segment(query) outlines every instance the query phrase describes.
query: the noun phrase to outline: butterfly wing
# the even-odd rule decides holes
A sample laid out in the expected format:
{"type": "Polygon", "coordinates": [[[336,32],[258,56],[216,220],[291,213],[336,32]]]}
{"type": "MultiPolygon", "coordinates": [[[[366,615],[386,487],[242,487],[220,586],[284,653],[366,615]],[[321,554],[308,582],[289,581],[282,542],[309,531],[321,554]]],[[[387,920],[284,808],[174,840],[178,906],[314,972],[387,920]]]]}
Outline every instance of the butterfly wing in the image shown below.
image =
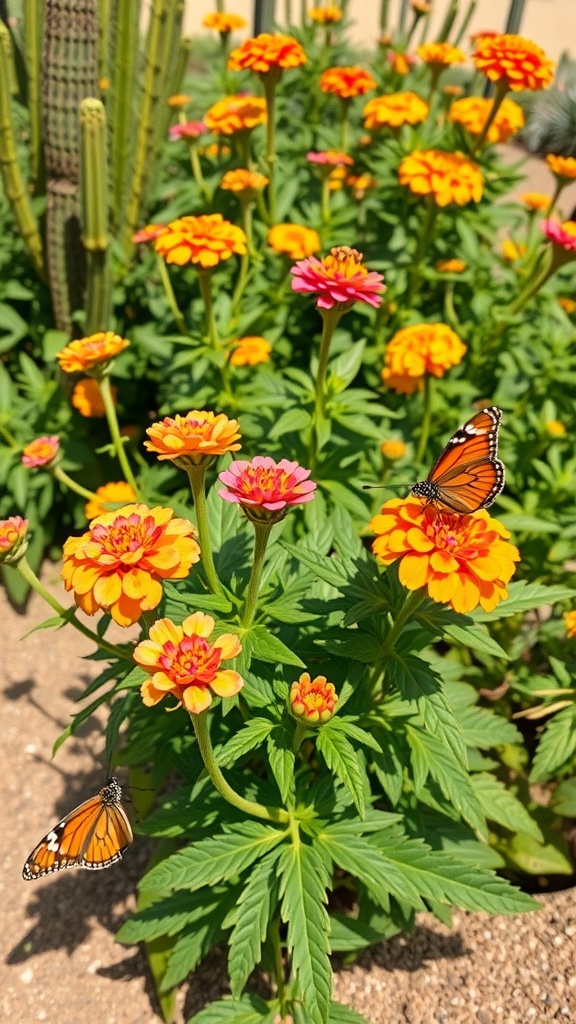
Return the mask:
{"type": "Polygon", "coordinates": [[[132,832],[129,820],[121,804],[121,787],[112,777],[97,795],[82,803],[52,828],[34,849],[27,859],[23,869],[23,879],[32,880],[63,868],[81,867],[94,870],[108,867],[120,859],[132,840],[132,832]]]}

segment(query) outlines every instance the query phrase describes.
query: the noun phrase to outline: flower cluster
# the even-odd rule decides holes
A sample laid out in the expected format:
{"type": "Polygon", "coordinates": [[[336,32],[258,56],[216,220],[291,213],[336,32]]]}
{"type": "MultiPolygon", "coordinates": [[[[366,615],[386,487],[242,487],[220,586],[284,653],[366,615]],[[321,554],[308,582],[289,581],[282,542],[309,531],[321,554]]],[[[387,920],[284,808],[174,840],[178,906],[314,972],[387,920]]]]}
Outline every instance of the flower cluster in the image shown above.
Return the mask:
{"type": "Polygon", "coordinates": [[[382,371],[382,379],[384,384],[400,393],[411,393],[420,387],[423,376],[427,373],[441,378],[447,370],[460,363],[466,352],[466,346],[452,329],[444,323],[422,323],[403,328],[397,332],[387,344],[385,355],[385,365],[382,371]]]}
{"type": "Polygon", "coordinates": [[[429,114],[429,105],[415,93],[410,91],[392,93],[384,96],[380,96],[368,101],[363,110],[365,129],[372,131],[384,127],[395,129],[401,127],[406,124],[415,125],[424,121],[429,114]]]}
{"type": "Polygon", "coordinates": [[[320,78],[320,88],[322,92],[334,94],[345,101],[355,97],[360,96],[375,88],[377,84],[373,77],[360,66],[340,66],[330,68],[323,72],[320,78]]]}
{"type": "Polygon", "coordinates": [[[204,117],[204,122],[207,128],[220,135],[228,136],[240,132],[247,132],[267,122],[266,101],[261,98],[243,94],[226,97],[214,104],[206,113],[204,117]]]}
{"type": "Polygon", "coordinates": [[[478,39],[473,57],[476,67],[485,74],[491,82],[502,82],[507,89],[514,91],[530,90],[534,91],[546,88],[552,83],[554,75],[554,62],[548,59],[541,47],[533,42],[518,35],[506,34],[491,36],[485,33],[478,39]]]}
{"type": "Polygon", "coordinates": [[[56,355],[60,368],[67,373],[83,372],[87,374],[99,375],[109,364],[113,358],[121,353],[129,345],[129,341],[111,332],[100,332],[78,340],[72,341],[56,355]]]}
{"type": "Polygon", "coordinates": [[[162,234],[156,239],[155,249],[169,264],[173,263],[180,266],[190,263],[198,266],[203,270],[212,269],[235,254],[242,255],[246,254],[246,236],[240,228],[223,218],[221,214],[203,215],[182,217],[168,224],[162,234]]]}
{"type": "Polygon", "coordinates": [[[438,206],[443,207],[452,203],[464,205],[472,201],[479,202],[483,194],[483,176],[476,164],[461,154],[432,149],[424,151],[415,151],[403,158],[398,171],[400,184],[408,187],[417,196],[430,196],[438,206]]]}
{"type": "MultiPolygon", "coordinates": [[[[460,124],[469,132],[474,135],[481,135],[493,107],[493,100],[486,98],[472,96],[463,98],[456,101],[450,106],[449,117],[452,122],[460,124]]],[[[486,138],[489,143],[504,143],[514,134],[524,127],[524,114],[519,104],[508,98],[504,98],[497,110],[496,114],[487,132],[486,138]]]]}
{"type": "Polygon", "coordinates": [[[381,302],[380,294],[385,290],[383,283],[383,275],[375,272],[368,272],[362,261],[362,254],[346,246],[334,247],[328,256],[320,260],[313,257],[296,263],[292,269],[292,290],[317,295],[316,305],[320,309],[330,310],[336,307],[345,311],[357,300],[377,308],[381,302]]]}
{"type": "Polygon", "coordinates": [[[241,446],[238,442],[240,436],[237,420],[231,420],[224,414],[216,414],[211,411],[192,410],[185,417],[178,414],[173,418],[167,417],[147,429],[149,440],[144,442],[145,449],[157,455],[159,461],[170,460],[183,469],[205,464],[207,460],[231,452],[238,451],[241,446]]]}

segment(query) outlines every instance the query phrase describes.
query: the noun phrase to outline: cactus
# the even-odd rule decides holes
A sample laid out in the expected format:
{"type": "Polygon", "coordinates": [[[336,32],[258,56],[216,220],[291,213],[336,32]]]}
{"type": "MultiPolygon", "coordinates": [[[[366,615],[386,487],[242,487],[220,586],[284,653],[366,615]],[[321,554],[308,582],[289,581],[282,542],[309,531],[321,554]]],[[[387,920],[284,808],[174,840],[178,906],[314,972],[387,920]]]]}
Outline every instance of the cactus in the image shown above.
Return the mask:
{"type": "Polygon", "coordinates": [[[87,259],[86,334],[107,330],[109,325],[111,288],[108,254],[108,195],[106,141],[106,115],[104,107],[100,100],[88,98],[80,104],[80,122],[81,152],[80,171],[83,241],[87,259]]]}
{"type": "Polygon", "coordinates": [[[116,0],[112,15],[112,29],[113,49],[111,86],[109,99],[111,164],[110,169],[112,223],[115,230],[119,227],[126,199],[128,176],[130,168],[130,156],[133,146],[135,118],[134,113],[134,85],[138,55],[138,25],[140,9],[140,0],[116,0]]]}
{"type": "Polygon", "coordinates": [[[40,46],[43,28],[42,7],[40,0],[24,0],[24,49],[27,78],[27,98],[30,126],[30,187],[33,195],[39,195],[45,189],[45,178],[44,155],[42,147],[41,129],[40,82],[40,46]]]}

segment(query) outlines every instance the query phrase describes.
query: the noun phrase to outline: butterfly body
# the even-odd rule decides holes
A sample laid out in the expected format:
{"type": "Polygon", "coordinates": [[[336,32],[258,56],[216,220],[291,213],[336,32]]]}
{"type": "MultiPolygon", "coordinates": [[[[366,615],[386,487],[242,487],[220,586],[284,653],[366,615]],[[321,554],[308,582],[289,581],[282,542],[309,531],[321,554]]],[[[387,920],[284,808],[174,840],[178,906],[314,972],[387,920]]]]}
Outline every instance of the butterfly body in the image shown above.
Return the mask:
{"type": "Polygon", "coordinates": [[[503,463],[497,458],[498,431],[502,415],[501,410],[494,405],[480,411],[456,431],[442,452],[426,480],[416,483],[410,491],[413,495],[435,505],[460,514],[468,514],[490,506],[503,489],[505,474],[503,463]]]}
{"type": "Polygon", "coordinates": [[[65,868],[79,867],[91,870],[103,869],[120,860],[133,838],[130,823],[121,803],[122,791],[117,779],[110,777],[97,795],[83,802],[53,827],[33,850],[27,859],[22,872],[24,880],[33,880],[49,873],[65,868]]]}

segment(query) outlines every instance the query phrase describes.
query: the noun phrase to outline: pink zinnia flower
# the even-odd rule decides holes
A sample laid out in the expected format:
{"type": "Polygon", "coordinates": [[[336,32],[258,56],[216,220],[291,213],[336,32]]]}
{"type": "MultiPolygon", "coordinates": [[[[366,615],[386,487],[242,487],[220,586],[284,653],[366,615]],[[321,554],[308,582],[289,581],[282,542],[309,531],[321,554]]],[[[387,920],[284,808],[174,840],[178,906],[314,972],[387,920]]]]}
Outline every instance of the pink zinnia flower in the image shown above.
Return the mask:
{"type": "Polygon", "coordinates": [[[576,252],[576,221],[566,221],[562,223],[553,219],[546,219],[541,222],[541,227],[547,239],[567,252],[576,252]]]}
{"type": "Polygon", "coordinates": [[[318,309],[330,309],[337,307],[343,310],[349,309],[355,301],[362,301],[376,308],[382,303],[379,293],[384,292],[383,275],[375,272],[369,272],[362,262],[362,254],[346,246],[339,246],[331,249],[330,255],[321,260],[313,257],[298,262],[290,269],[293,276],[292,289],[299,292],[312,293],[318,295],[316,304],[318,309]]]}
{"type": "Polygon", "coordinates": [[[191,139],[197,139],[208,130],[207,125],[202,121],[191,121],[183,123],[179,123],[170,127],[169,132],[169,140],[176,141],[184,138],[191,139]]]}
{"type": "Polygon", "coordinates": [[[148,243],[153,241],[161,235],[166,230],[166,226],[162,224],[150,224],[140,229],[132,235],[132,242],[135,244],[148,243]]]}
{"type": "Polygon", "coordinates": [[[33,468],[45,466],[52,462],[58,453],[59,447],[59,436],[43,436],[36,439],[31,442],[24,447],[21,459],[23,465],[27,468],[33,468]]]}
{"type": "Polygon", "coordinates": [[[313,500],[316,484],[308,479],[311,471],[300,467],[298,463],[283,459],[277,463],[271,457],[257,456],[250,462],[242,460],[234,461],[227,470],[219,474],[219,478],[226,486],[218,492],[221,497],[230,502],[240,504],[249,518],[258,521],[279,521],[286,513],[289,506],[307,502],[313,500]]]}
{"type": "Polygon", "coordinates": [[[306,154],[306,159],[311,163],[322,165],[334,166],[345,165],[352,166],[354,162],[352,158],[343,152],[336,150],[328,150],[326,151],[311,151],[306,154]]]}

